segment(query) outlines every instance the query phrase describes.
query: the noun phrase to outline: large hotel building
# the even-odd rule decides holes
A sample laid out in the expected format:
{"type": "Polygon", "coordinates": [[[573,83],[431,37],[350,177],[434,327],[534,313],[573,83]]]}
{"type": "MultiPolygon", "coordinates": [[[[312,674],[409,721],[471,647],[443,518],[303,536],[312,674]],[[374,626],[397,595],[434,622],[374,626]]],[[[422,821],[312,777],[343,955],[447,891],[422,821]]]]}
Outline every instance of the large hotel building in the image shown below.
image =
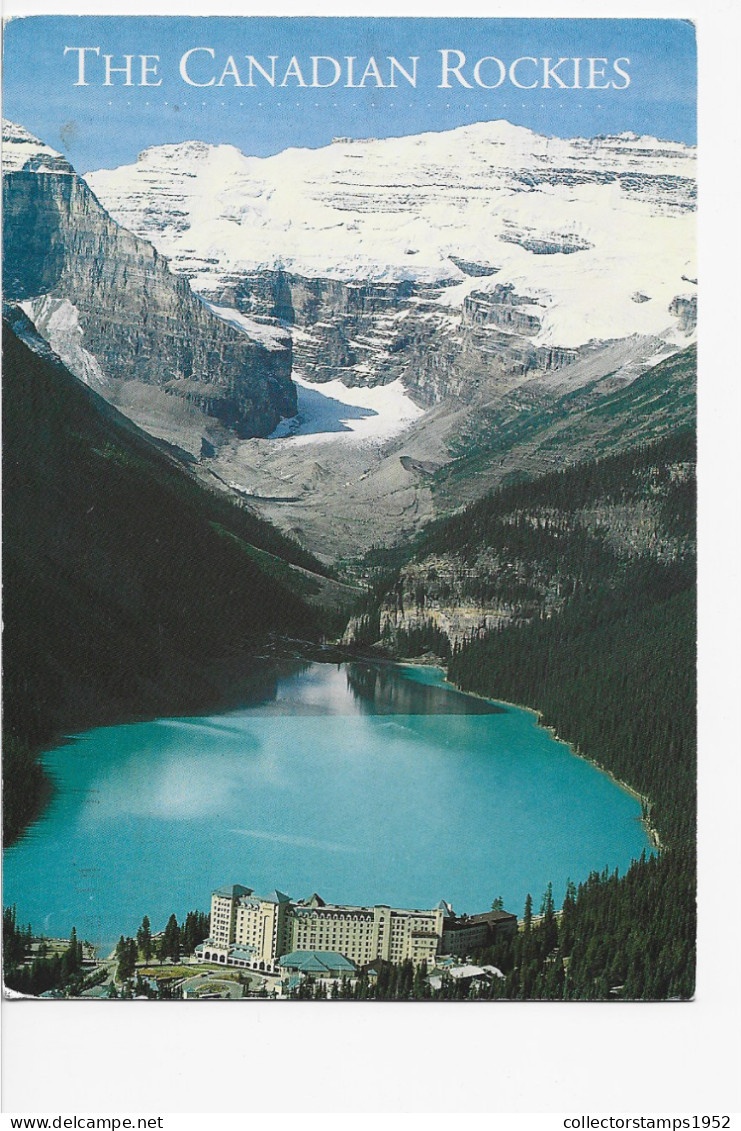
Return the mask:
{"type": "Polygon", "coordinates": [[[268,972],[277,972],[280,958],[294,953],[317,952],[339,954],[362,969],[380,958],[397,964],[410,959],[416,966],[424,961],[431,965],[439,954],[466,954],[473,948],[487,944],[496,935],[517,930],[517,918],[507,912],[493,911],[480,915],[456,917],[450,905],[443,901],[430,910],[397,909],[386,906],[359,907],[327,904],[316,893],[306,900],[295,901],[278,890],[259,896],[252,889],[236,884],[213,892],[211,904],[210,937],[196,948],[196,955],[202,961],[245,967],[268,972]]]}

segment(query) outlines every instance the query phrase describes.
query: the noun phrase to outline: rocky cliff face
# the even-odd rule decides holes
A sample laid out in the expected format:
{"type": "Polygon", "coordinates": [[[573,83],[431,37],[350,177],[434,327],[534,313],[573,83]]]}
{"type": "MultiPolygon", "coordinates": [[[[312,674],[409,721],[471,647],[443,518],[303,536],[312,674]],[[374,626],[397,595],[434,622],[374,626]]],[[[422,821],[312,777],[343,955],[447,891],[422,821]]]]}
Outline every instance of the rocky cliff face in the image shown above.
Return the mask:
{"type": "Polygon", "coordinates": [[[695,450],[692,430],[684,427],[657,442],[591,463],[577,465],[564,473],[505,488],[429,531],[414,556],[383,582],[383,592],[372,617],[355,617],[346,628],[345,642],[383,643],[387,647],[404,649],[412,636],[433,641],[436,633],[443,634],[451,647],[509,623],[521,623],[558,614],[574,594],[589,592],[589,586],[616,589],[628,565],[639,563],[647,574],[659,567],[680,572],[694,558],[695,450]]]}
{"type": "Polygon", "coordinates": [[[318,150],[289,150],[266,159],[249,158],[233,147],[189,143],[146,149],[134,165],[88,174],[89,182],[118,220],[151,240],[208,300],[292,327],[296,368],[311,380],[375,385],[401,378],[419,404],[432,405],[452,397],[470,403],[511,388],[527,377],[564,368],[597,345],[631,337],[658,338],[672,350],[685,346],[695,330],[683,300],[693,268],[694,150],[683,145],[630,134],[589,139],[546,138],[500,120],[435,133],[354,143],[347,138],[318,150]]]}
{"type": "Polygon", "coordinates": [[[296,411],[295,389],[291,381],[291,351],[284,346],[268,348],[216,317],[192,291],[186,279],[173,274],[164,260],[150,243],[118,226],[66,160],[15,125],[4,127],[3,226],[5,299],[23,303],[24,309],[74,374],[114,402],[120,399],[124,385],[134,382],[191,407],[200,416],[213,419],[242,437],[270,434],[280,419],[296,411]]]}
{"type": "Polygon", "coordinates": [[[541,330],[535,300],[516,293],[511,285],[499,285],[489,292],[471,291],[457,310],[442,304],[447,285],[412,282],[345,281],[328,278],[306,278],[279,269],[236,276],[223,286],[203,289],[204,297],[215,303],[230,305],[247,316],[278,321],[292,330],[295,367],[310,380],[320,383],[341,379],[347,386],[387,384],[400,378],[418,403],[429,407],[451,397],[471,403],[482,389],[490,393],[509,388],[525,375],[562,368],[579,358],[580,350],[538,345],[531,340],[541,330]]]}

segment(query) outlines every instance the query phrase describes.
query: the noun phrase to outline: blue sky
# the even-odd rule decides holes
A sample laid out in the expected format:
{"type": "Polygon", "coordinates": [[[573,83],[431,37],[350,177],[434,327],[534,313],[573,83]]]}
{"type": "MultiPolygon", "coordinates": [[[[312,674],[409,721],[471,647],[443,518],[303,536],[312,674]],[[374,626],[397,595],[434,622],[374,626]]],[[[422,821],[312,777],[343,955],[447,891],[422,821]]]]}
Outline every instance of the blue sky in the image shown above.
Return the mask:
{"type": "MultiPolygon", "coordinates": [[[[696,59],[694,27],[685,20],[587,19],[241,18],[41,16],[11,20],[4,29],[4,114],[67,155],[80,172],[130,162],[148,145],[192,139],[235,144],[246,153],[264,156],[291,146],[321,147],[334,136],[377,137],[446,129],[476,121],[504,118],[546,134],[569,137],[631,130],[695,144],[696,59]],[[622,82],[610,69],[614,58],[630,59],[628,89],[563,89],[553,79],[544,90],[542,58],[608,58],[607,76],[622,82]],[[362,89],[348,89],[345,56],[355,56],[354,78],[357,83],[371,55],[377,60],[383,81],[387,82],[390,54],[409,69],[411,56],[418,56],[416,88],[397,75],[397,88],[378,87],[370,76],[362,89]],[[530,58],[517,73],[522,82],[539,81],[535,89],[519,89],[506,80],[496,89],[486,89],[472,81],[473,63],[492,55],[508,66],[516,57],[530,58]],[[300,87],[294,75],[281,88],[280,81],[295,54],[305,81],[311,82],[311,55],[336,57],[344,70],[338,84],[325,88],[300,87]],[[158,55],[157,86],[123,86],[124,74],[111,74],[113,86],[104,86],[103,54],[114,56],[112,66],[123,66],[125,54],[133,55],[133,79],[139,81],[142,55],[158,55]],[[246,55],[252,55],[268,69],[270,55],[277,55],[275,89],[255,74],[255,87],[237,87],[231,75],[216,86],[231,54],[242,82],[248,82],[246,55]],[[461,73],[472,85],[468,89],[452,78],[450,88],[440,88],[442,49],[461,51],[467,59],[461,73]],[[214,82],[200,88],[184,83],[179,70],[181,56],[193,46],[211,49],[192,56],[188,73],[196,82],[214,82]],[[77,52],[64,53],[64,47],[100,47],[100,56],[86,55],[85,86],[74,86],[79,77],[77,52]]],[[[497,65],[487,62],[479,72],[484,82],[493,82],[497,65]]],[[[318,76],[323,82],[335,69],[324,61],[318,76]]]]}

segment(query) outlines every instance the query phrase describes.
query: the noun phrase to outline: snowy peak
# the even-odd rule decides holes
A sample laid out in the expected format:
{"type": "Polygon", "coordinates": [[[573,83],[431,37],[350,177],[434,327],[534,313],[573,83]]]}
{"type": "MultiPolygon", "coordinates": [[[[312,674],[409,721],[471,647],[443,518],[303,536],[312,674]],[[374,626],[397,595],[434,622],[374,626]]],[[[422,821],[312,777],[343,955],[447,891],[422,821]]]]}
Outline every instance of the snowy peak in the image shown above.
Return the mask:
{"type": "Polygon", "coordinates": [[[236,147],[228,145],[212,145],[199,141],[187,141],[182,143],[175,143],[149,147],[138,154],[137,163],[144,169],[172,168],[183,172],[194,171],[205,162],[212,160],[215,153],[227,158],[230,153],[235,167],[244,159],[244,155],[236,147]]]}
{"type": "Polygon", "coordinates": [[[554,230],[598,229],[606,222],[628,225],[636,216],[678,216],[694,208],[694,151],[683,145],[635,135],[568,140],[544,137],[501,120],[407,137],[353,141],[342,139],[318,150],[290,149],[269,158],[246,157],[233,146],[192,142],[148,148],[134,165],[88,174],[88,182],[116,219],[139,234],[152,237],[162,251],[188,271],[198,287],[199,261],[218,262],[225,270],[285,267],[301,274],[346,278],[439,280],[461,278],[449,255],[467,259],[484,252],[493,266],[501,266],[502,240],[511,245],[509,228],[532,228],[537,216],[543,216],[546,243],[554,230]]]}
{"type": "Polygon", "coordinates": [[[40,147],[44,144],[22,126],[13,122],[8,119],[2,118],[2,137],[3,143],[31,144],[40,147]]]}
{"type": "MultiPolygon", "coordinates": [[[[382,284],[444,285],[441,305],[462,312],[472,291],[502,293],[502,286],[527,299],[516,320],[538,346],[570,347],[632,334],[665,335],[676,327],[669,305],[688,290],[684,277],[694,278],[695,151],[690,147],[628,132],[616,136],[564,139],[543,136],[501,120],[406,137],[360,140],[339,139],[320,149],[290,149],[268,158],[247,157],[233,146],[194,142],[148,148],[134,165],[87,175],[90,185],[117,221],[153,242],[204,296],[218,302],[240,277],[277,269],[306,278],[382,284]]],[[[497,311],[499,327],[506,331],[505,318],[497,311]]]]}
{"type": "Polygon", "coordinates": [[[64,173],[70,175],[74,173],[68,161],[58,152],[38,139],[23,127],[4,118],[2,124],[2,167],[4,173],[23,171],[64,173]]]}
{"type": "Polygon", "coordinates": [[[63,157],[18,126],[5,122],[3,154],[3,288],[7,300],[19,303],[72,373],[122,407],[143,424],[169,431],[171,418],[188,420],[189,440],[198,448],[204,430],[218,425],[242,436],[271,433],[282,417],[295,411],[296,395],[290,379],[291,353],[289,344],[273,335],[266,349],[267,332],[260,325],[234,326],[218,318],[191,290],[184,279],[175,277],[150,243],[117,225],[63,157]]]}

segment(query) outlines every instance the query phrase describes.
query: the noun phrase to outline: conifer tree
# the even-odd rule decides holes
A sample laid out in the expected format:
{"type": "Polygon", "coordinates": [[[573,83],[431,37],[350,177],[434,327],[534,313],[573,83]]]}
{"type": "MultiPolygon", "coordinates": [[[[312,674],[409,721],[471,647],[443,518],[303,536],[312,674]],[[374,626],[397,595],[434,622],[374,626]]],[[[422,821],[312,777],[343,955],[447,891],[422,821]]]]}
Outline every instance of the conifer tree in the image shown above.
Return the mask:
{"type": "Polygon", "coordinates": [[[523,920],[524,924],[524,930],[525,934],[530,934],[532,927],[532,898],[529,892],[526,897],[523,920]]]}
{"type": "Polygon", "coordinates": [[[163,937],[161,950],[163,957],[168,957],[177,962],[180,957],[180,932],[175,914],[173,913],[169,919],[163,937]]]}
{"type": "Polygon", "coordinates": [[[151,927],[149,918],[145,914],[141,925],[137,932],[137,945],[142,957],[145,962],[149,962],[152,956],[153,950],[153,944],[151,932],[151,927]]]}

